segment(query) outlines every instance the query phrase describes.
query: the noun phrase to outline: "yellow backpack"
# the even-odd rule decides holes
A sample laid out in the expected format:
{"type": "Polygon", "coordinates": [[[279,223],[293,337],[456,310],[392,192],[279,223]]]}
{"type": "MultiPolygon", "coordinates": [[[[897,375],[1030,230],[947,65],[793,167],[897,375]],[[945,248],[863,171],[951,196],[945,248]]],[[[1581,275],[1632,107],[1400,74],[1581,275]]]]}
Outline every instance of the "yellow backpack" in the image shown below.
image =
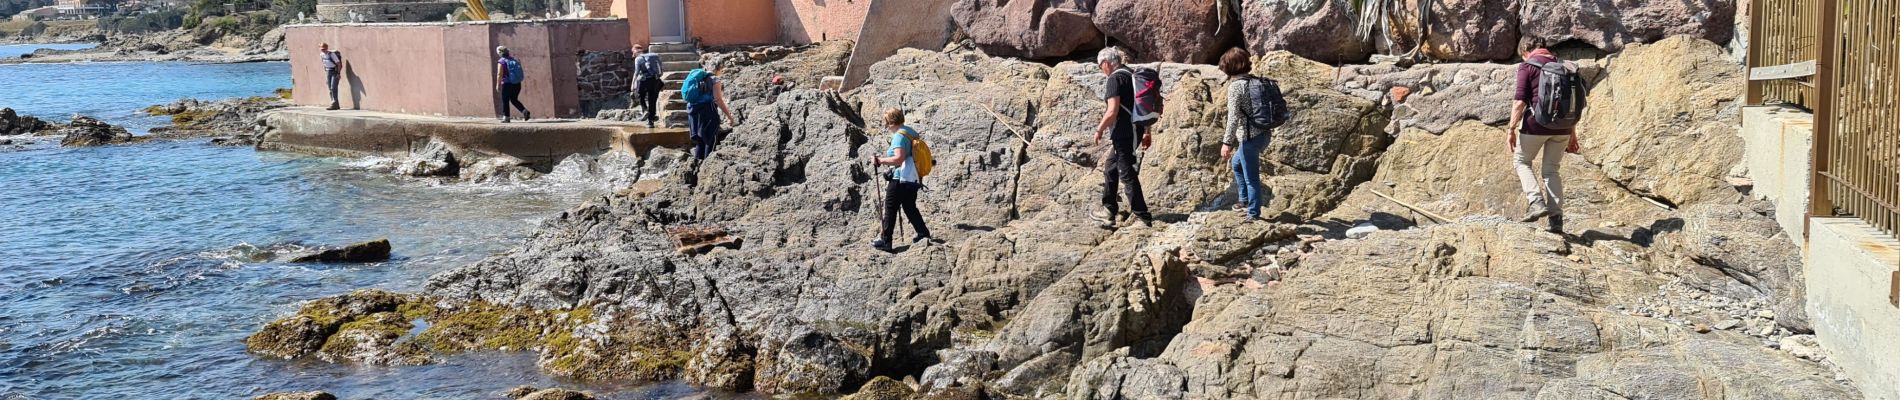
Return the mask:
{"type": "Polygon", "coordinates": [[[931,173],[934,166],[934,159],[928,144],[916,135],[915,131],[908,127],[901,128],[899,132],[911,140],[911,147],[910,156],[913,160],[920,178],[927,176],[931,173]]]}

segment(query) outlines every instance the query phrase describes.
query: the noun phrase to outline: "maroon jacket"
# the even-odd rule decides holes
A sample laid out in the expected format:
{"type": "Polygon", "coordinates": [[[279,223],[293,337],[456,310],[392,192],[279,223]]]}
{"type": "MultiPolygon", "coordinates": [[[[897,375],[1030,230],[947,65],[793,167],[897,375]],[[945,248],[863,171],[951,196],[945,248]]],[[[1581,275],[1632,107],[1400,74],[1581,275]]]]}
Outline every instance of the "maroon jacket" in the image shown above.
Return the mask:
{"type": "MultiPolygon", "coordinates": [[[[1554,57],[1543,55],[1536,55],[1519,64],[1516,74],[1517,76],[1514,100],[1523,101],[1527,104],[1535,106],[1535,95],[1540,69],[1536,65],[1530,64],[1533,60],[1539,62],[1558,62],[1554,57]]],[[[1549,129],[1538,124],[1534,119],[1528,107],[1522,117],[1521,133],[1535,135],[1568,135],[1573,133],[1574,129],[1549,129]]]]}

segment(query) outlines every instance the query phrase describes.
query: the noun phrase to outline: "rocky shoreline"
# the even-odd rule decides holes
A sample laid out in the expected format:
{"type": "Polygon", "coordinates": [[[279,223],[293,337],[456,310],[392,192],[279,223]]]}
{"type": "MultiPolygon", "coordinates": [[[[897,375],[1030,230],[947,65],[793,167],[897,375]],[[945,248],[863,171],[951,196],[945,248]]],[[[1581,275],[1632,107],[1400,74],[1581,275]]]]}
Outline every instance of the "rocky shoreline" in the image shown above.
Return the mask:
{"type": "MultiPolygon", "coordinates": [[[[1210,66],[1161,64],[1170,103],[1140,170],[1159,224],[1104,227],[1086,220],[1099,195],[1101,145],[1090,142],[1102,76],[1086,63],[1043,64],[996,58],[959,44],[940,52],[906,50],[875,65],[865,87],[843,95],[796,89],[772,104],[734,104],[747,115],[718,153],[694,169],[672,168],[660,188],[602,197],[548,220],[520,248],[433,276],[420,294],[365,291],[310,301],[297,314],[268,324],[246,343],[259,356],[377,364],[420,364],[438,355],[477,350],[534,351],[543,370],[556,376],[603,380],[681,379],[704,387],[769,394],[902,398],[1620,398],[1719,398],[1745,393],[1772,398],[1859,398],[1814,347],[1803,309],[1800,252],[1735,178],[1741,69],[1720,46],[1702,39],[1675,36],[1590,63],[1595,90],[1581,155],[1564,160],[1572,228],[1560,235],[1501,218],[1523,210],[1502,144],[1502,109],[1478,106],[1509,99],[1497,86],[1509,79],[1491,64],[1332,67],[1279,51],[1257,58],[1256,73],[1280,80],[1298,113],[1267,150],[1272,222],[1248,222],[1230,210],[1229,171],[1218,159],[1224,76],[1210,66]],[[884,149],[884,134],[864,131],[865,115],[903,107],[931,145],[939,166],[922,206],[940,242],[887,253],[870,249],[880,184],[864,156],[884,149]],[[737,235],[734,246],[682,253],[685,231],[737,235]],[[1389,196],[1451,219],[1439,222],[1384,199],[1389,196]],[[1383,95],[1399,85],[1418,93],[1402,101],[1383,95]]],[[[835,74],[843,63],[819,50],[731,70],[737,76],[835,74]]]]}
{"type": "Polygon", "coordinates": [[[16,139],[22,142],[30,142],[59,137],[60,145],[66,147],[81,147],[133,143],[159,139],[182,139],[211,138],[212,144],[252,146],[263,129],[261,118],[265,111],[288,106],[288,102],[276,97],[251,97],[209,101],[182,99],[169,104],[151,106],[144,111],[150,115],[170,117],[172,125],[152,129],[149,135],[134,136],[123,127],[113,125],[85,115],[75,115],[67,124],[51,123],[34,116],[22,116],[10,108],[0,108],[0,146],[12,146],[16,149],[24,148],[24,143],[15,143],[16,139]]]}
{"type": "Polygon", "coordinates": [[[186,29],[178,29],[149,33],[118,33],[108,34],[95,31],[81,35],[72,35],[49,38],[30,37],[14,39],[16,44],[98,43],[98,47],[76,50],[40,49],[17,58],[0,58],[0,64],[99,62],[162,62],[237,63],[287,61],[289,57],[284,45],[284,28],[277,27],[254,36],[240,35],[213,35],[186,29]]]}

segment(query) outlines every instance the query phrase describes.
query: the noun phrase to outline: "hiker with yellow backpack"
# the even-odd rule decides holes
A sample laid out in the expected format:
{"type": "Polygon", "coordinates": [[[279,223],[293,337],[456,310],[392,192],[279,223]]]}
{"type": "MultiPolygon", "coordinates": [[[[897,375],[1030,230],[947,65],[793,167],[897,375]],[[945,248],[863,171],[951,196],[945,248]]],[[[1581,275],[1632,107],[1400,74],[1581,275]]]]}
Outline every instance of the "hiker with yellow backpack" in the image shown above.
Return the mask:
{"type": "Polygon", "coordinates": [[[883,157],[873,155],[874,164],[896,166],[890,174],[885,176],[888,181],[881,218],[881,227],[879,238],[871,243],[874,248],[889,251],[897,214],[900,208],[916,232],[916,236],[912,240],[912,244],[928,244],[932,238],[916,204],[918,195],[923,187],[922,178],[929,175],[934,165],[934,160],[926,143],[915,130],[905,125],[905,115],[901,110],[892,108],[886,113],[884,118],[885,128],[893,132],[890,147],[883,157]]]}

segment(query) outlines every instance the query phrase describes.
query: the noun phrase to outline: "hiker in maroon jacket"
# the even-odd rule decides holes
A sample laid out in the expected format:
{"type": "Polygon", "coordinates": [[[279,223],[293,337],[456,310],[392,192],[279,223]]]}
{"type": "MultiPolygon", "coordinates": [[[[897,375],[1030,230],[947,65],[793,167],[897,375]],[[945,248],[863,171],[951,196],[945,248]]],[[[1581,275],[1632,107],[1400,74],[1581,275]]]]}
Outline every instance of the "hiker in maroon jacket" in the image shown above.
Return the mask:
{"type": "Polygon", "coordinates": [[[1520,221],[1533,222],[1548,216],[1552,232],[1561,232],[1563,221],[1563,188],[1559,172],[1564,152],[1575,152],[1577,148],[1574,129],[1552,129],[1539,124],[1532,116],[1530,109],[1534,103],[1542,64],[1560,62],[1547,48],[1537,47],[1524,56],[1525,62],[1518,66],[1516,86],[1508,130],[1508,142],[1515,155],[1515,172],[1520,181],[1521,188],[1529,203],[1529,213],[1520,221]],[[1532,160],[1541,157],[1541,176],[1533,170],[1532,160]]]}

